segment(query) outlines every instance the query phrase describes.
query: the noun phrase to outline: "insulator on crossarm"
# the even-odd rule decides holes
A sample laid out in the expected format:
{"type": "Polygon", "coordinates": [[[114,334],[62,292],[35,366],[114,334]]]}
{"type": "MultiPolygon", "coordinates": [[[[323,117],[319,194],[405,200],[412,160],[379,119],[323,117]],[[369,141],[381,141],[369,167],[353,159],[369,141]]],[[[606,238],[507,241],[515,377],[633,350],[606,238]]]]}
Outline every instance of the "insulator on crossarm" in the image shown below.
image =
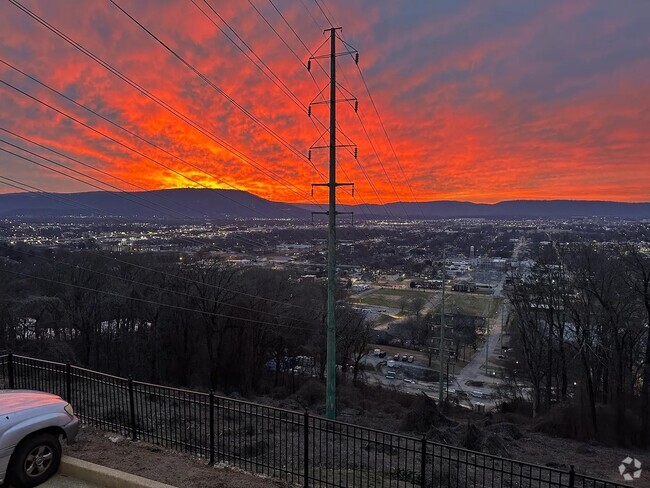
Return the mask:
{"type": "Polygon", "coordinates": [[[355,147],[354,152],[354,158],[357,159],[358,155],[358,148],[355,147]]]}
{"type": "Polygon", "coordinates": [[[311,117],[311,105],[309,105],[308,108],[308,116],[311,117]]]}
{"type": "Polygon", "coordinates": [[[355,53],[355,64],[358,64],[359,60],[359,53],[357,53],[359,52],[355,53]]]}
{"type": "Polygon", "coordinates": [[[358,104],[359,106],[358,100],[355,100],[354,111],[357,112],[358,112],[358,104]]]}
{"type": "Polygon", "coordinates": [[[309,73],[311,69],[311,60],[308,60],[307,65],[307,69],[309,73]]]}
{"type": "Polygon", "coordinates": [[[308,152],[308,160],[311,161],[311,158],[312,152],[310,149],[308,152]]]}

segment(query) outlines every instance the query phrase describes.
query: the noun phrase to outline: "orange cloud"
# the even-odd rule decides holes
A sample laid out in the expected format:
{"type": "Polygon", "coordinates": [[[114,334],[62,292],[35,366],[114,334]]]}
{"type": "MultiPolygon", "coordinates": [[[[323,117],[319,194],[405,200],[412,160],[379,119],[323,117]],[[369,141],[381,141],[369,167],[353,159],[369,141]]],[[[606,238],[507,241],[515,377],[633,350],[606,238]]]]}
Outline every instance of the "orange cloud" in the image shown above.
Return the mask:
{"type": "MultiPolygon", "coordinates": [[[[358,5],[329,2],[335,18],[346,21],[344,34],[361,52],[361,66],[390,138],[390,144],[351,58],[339,57],[339,81],[359,97],[362,126],[349,104],[339,103],[340,140],[358,144],[359,163],[344,149],[339,150],[339,179],[356,182],[356,198],[341,190],[341,199],[348,204],[417,200],[454,199],[487,202],[524,198],[568,198],[646,201],[650,192],[648,127],[650,123],[650,64],[648,60],[650,8],[638,11],[585,2],[552,2],[530,5],[503,0],[490,7],[479,4],[364,2],[358,5]]],[[[328,125],[327,107],[315,105],[311,121],[303,109],[327,83],[327,75],[313,63],[314,84],[309,73],[248,2],[209,3],[242,39],[238,39],[202,0],[196,2],[210,19],[190,2],[151,3],[122,0],[119,4],[210,80],[206,83],[110,3],[25,2],[26,6],[168,106],[171,113],[6,2],[0,8],[0,57],[138,136],[133,136],[54,94],[2,64],[0,78],[111,137],[112,141],[4,85],[0,86],[0,106],[7,117],[2,126],[146,189],[197,186],[243,189],[273,200],[310,202],[310,183],[322,181],[327,174],[327,152],[314,150],[309,163],[306,152],[328,125]],[[238,48],[214,24],[229,34],[238,48]],[[241,51],[257,61],[257,68],[241,51]],[[295,94],[294,102],[282,91],[295,94]]],[[[80,191],[92,189],[4,155],[0,155],[0,174],[10,172],[28,183],[53,191],[80,191]]],[[[308,47],[314,50],[325,38],[321,29],[328,26],[318,9],[290,2],[277,2],[280,9],[308,47]]],[[[310,55],[273,8],[256,1],[255,5],[303,62],[310,55]]],[[[97,173],[56,155],[56,160],[98,177],[97,173]]],[[[315,192],[315,200],[325,202],[327,192],[315,192]]],[[[115,179],[110,183],[133,190],[115,179]]]]}

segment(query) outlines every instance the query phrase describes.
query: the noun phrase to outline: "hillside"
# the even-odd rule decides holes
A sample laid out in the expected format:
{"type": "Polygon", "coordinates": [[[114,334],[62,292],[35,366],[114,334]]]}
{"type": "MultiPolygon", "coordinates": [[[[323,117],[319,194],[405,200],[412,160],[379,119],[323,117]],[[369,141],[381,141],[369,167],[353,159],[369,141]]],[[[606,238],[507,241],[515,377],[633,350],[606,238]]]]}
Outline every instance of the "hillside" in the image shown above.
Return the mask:
{"type": "Polygon", "coordinates": [[[243,191],[216,189],[171,189],[142,192],[121,193],[117,192],[90,192],[65,194],[43,193],[19,193],[0,195],[0,216],[13,217],[118,216],[128,218],[202,219],[209,218],[306,218],[310,215],[307,211],[288,204],[272,202],[243,191]]]}
{"type": "MultiPolygon", "coordinates": [[[[323,209],[314,205],[273,202],[243,191],[218,189],[170,189],[142,192],[92,192],[63,194],[47,193],[17,193],[0,195],[0,217],[25,217],[116,216],[145,219],[262,218],[310,218],[310,211],[323,209]]],[[[650,202],[632,203],[601,201],[554,200],[514,200],[490,204],[481,204],[457,201],[437,201],[414,203],[391,203],[383,205],[371,205],[341,206],[341,210],[354,211],[356,218],[413,218],[417,219],[454,218],[544,218],[607,217],[637,219],[650,219],[650,202]]]]}

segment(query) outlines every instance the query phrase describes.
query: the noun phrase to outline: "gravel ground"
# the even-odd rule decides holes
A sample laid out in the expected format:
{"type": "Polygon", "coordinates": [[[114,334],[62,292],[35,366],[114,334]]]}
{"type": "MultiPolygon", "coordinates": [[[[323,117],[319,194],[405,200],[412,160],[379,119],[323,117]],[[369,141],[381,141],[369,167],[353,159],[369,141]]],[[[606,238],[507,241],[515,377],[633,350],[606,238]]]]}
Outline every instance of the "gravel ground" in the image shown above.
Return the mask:
{"type": "Polygon", "coordinates": [[[179,487],[208,488],[226,487],[233,488],[274,488],[291,486],[278,481],[227,468],[209,467],[203,459],[195,459],[180,453],[142,442],[133,442],[115,434],[111,434],[86,427],[81,430],[74,445],[64,447],[64,454],[90,462],[179,487]]]}

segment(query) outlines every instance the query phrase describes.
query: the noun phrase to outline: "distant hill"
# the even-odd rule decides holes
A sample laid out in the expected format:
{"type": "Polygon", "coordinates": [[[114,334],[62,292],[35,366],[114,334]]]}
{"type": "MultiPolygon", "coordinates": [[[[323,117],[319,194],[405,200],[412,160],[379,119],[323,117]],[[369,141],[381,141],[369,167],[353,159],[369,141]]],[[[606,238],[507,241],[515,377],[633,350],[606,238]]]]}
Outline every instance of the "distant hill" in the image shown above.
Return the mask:
{"type": "MultiPolygon", "coordinates": [[[[528,218],[608,217],[615,217],[637,219],[650,219],[650,203],[630,203],[598,201],[558,200],[514,200],[501,202],[494,204],[480,204],[458,201],[436,201],[416,203],[392,203],[383,205],[366,205],[346,206],[345,211],[354,211],[357,218],[370,217],[386,218],[390,216],[398,218],[443,218],[466,217],[505,218],[511,217],[528,218]]],[[[311,206],[307,205],[302,207],[311,211],[311,206]]]]}
{"type": "MultiPolygon", "coordinates": [[[[170,189],[131,193],[93,192],[64,194],[20,193],[0,195],[0,217],[18,217],[117,216],[133,219],[172,219],[176,220],[214,218],[288,218],[309,219],[311,210],[323,210],[313,205],[298,205],[270,201],[243,191],[216,189],[170,189]]],[[[628,203],[600,201],[549,200],[517,200],[488,204],[479,204],[457,201],[438,201],[415,203],[392,203],[384,205],[373,205],[341,206],[340,210],[354,211],[357,218],[443,218],[466,217],[505,218],[513,217],[528,218],[612,217],[638,219],[650,219],[650,203],[628,203]]]]}
{"type": "Polygon", "coordinates": [[[125,193],[115,192],[91,192],[64,194],[56,193],[17,193],[0,195],[0,216],[13,217],[118,216],[133,219],[161,218],[166,219],[239,218],[308,218],[311,213],[298,207],[283,203],[272,202],[243,191],[216,189],[171,189],[154,191],[125,193]]]}

